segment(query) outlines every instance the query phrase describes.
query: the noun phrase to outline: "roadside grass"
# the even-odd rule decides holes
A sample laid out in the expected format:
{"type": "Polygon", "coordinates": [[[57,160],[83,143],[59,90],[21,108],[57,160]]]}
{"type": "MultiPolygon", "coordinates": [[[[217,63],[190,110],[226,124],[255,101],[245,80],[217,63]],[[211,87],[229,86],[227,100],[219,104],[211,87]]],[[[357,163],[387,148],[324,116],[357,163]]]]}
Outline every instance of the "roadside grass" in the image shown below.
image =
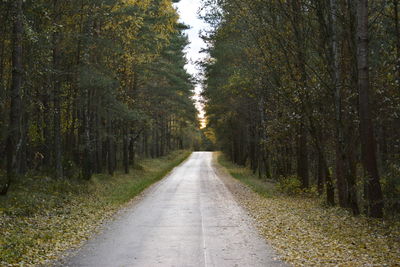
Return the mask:
{"type": "MultiPolygon", "coordinates": [[[[235,164],[231,161],[226,158],[223,154],[218,154],[218,163],[226,168],[232,176],[248,186],[254,191],[259,194],[265,197],[271,197],[277,193],[275,186],[272,182],[267,181],[264,179],[260,179],[257,174],[253,174],[251,170],[235,164]]],[[[220,153],[219,151],[215,153],[220,153]]]]}
{"type": "Polygon", "coordinates": [[[290,195],[279,193],[273,184],[260,185],[261,180],[248,169],[229,162],[224,155],[218,154],[218,161],[232,176],[247,186],[236,186],[230,188],[233,194],[255,220],[257,226],[260,232],[277,251],[285,261],[295,266],[400,266],[400,222],[367,218],[363,216],[354,216],[346,210],[336,207],[328,207],[321,205],[321,201],[317,198],[306,195],[290,195]]]}
{"type": "Polygon", "coordinates": [[[158,159],[142,159],[128,175],[118,171],[113,177],[103,174],[96,175],[89,181],[82,181],[70,179],[60,180],[54,180],[47,177],[35,176],[27,177],[13,185],[8,195],[0,198],[0,266],[30,266],[44,264],[56,259],[66,250],[77,247],[94,233],[104,221],[108,219],[126,203],[140,193],[149,186],[162,178],[190,155],[191,151],[176,151],[166,156],[158,159]]]}

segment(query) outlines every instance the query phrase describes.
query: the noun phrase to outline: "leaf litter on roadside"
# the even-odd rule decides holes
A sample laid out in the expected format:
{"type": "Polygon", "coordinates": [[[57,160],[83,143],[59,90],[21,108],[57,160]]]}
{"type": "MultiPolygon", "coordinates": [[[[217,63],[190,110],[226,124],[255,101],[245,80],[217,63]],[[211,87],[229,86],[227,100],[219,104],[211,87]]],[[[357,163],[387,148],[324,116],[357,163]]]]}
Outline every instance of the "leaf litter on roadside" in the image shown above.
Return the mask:
{"type": "Polygon", "coordinates": [[[367,218],[361,216],[355,217],[345,210],[338,208],[330,208],[324,207],[314,198],[273,194],[258,194],[236,179],[227,176],[223,180],[238,201],[243,205],[254,220],[259,231],[276,250],[283,260],[295,266],[400,266],[400,223],[396,221],[387,221],[367,218]]]}

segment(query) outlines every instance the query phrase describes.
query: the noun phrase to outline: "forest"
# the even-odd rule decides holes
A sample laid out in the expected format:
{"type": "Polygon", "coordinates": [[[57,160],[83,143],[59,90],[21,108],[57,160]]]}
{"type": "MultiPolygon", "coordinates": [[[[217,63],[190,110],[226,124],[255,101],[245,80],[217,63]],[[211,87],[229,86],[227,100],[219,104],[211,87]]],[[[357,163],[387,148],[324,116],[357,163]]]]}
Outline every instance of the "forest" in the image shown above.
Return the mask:
{"type": "Polygon", "coordinates": [[[203,38],[208,44],[209,57],[201,63],[204,74],[204,99],[207,116],[207,132],[215,134],[219,145],[232,161],[240,165],[249,166],[260,178],[278,181],[290,188],[298,187],[307,192],[314,192],[324,198],[326,204],[351,210],[355,215],[364,214],[371,217],[394,216],[400,213],[400,49],[399,0],[295,0],[291,1],[273,0],[206,0],[204,4],[202,18],[211,25],[211,29],[203,34],[203,38]]]}
{"type": "Polygon", "coordinates": [[[27,176],[39,173],[58,179],[76,178],[88,181],[95,173],[107,173],[111,175],[118,169],[123,169],[127,174],[137,158],[163,156],[176,149],[188,149],[199,137],[197,114],[193,100],[193,78],[185,71],[186,58],[183,50],[188,43],[184,30],[188,27],[178,21],[178,14],[171,0],[72,0],[57,0],[51,1],[39,0],[2,0],[0,4],[0,134],[0,194],[5,195],[14,182],[22,180],[27,176]]]}
{"type": "Polygon", "coordinates": [[[0,0],[0,266],[290,266],[399,266],[400,256],[400,0],[50,0],[0,0]]]}

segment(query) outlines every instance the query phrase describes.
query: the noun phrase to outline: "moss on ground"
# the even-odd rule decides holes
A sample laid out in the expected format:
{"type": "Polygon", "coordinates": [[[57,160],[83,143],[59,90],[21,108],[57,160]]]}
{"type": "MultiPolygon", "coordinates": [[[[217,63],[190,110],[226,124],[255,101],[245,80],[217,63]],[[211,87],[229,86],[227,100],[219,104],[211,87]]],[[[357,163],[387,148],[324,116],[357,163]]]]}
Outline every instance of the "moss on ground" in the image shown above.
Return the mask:
{"type": "Polygon", "coordinates": [[[113,177],[103,174],[94,176],[90,181],[64,180],[55,180],[45,177],[27,177],[13,186],[7,196],[0,198],[0,266],[26,266],[39,265],[57,259],[65,250],[77,247],[94,233],[104,221],[108,219],[126,203],[152,184],[159,180],[190,155],[190,151],[176,151],[166,156],[158,159],[144,159],[128,174],[118,173],[113,177]]]}
{"type": "Polygon", "coordinates": [[[285,261],[295,266],[400,266],[400,221],[387,221],[367,218],[362,216],[355,217],[345,210],[336,207],[330,208],[324,207],[319,199],[302,196],[291,196],[278,193],[273,184],[263,182],[248,169],[229,162],[223,155],[218,155],[218,162],[235,178],[241,182],[233,186],[228,186],[238,200],[255,220],[260,232],[277,251],[285,261]]]}

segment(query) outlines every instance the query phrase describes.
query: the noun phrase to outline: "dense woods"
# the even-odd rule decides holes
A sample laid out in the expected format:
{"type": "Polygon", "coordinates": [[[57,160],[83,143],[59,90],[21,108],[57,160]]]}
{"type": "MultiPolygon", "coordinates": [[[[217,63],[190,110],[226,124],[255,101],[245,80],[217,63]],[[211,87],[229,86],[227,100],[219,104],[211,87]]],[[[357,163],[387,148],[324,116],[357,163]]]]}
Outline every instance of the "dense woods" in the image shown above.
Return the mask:
{"type": "Polygon", "coordinates": [[[192,77],[183,69],[186,62],[183,50],[187,43],[187,39],[183,32],[187,27],[179,23],[177,13],[171,0],[77,0],[31,1],[0,1],[0,133],[1,194],[6,194],[10,184],[31,172],[44,173],[56,178],[78,177],[89,180],[93,173],[113,173],[118,168],[123,168],[127,174],[136,157],[160,157],[172,150],[190,147],[198,134],[197,114],[191,99],[193,87],[192,77]]]}
{"type": "Polygon", "coordinates": [[[350,209],[355,214],[363,213],[373,217],[389,216],[400,213],[400,48],[399,1],[335,0],[295,0],[291,1],[271,0],[206,0],[204,6],[204,18],[211,26],[211,30],[203,35],[208,44],[210,56],[202,64],[204,71],[204,93],[209,130],[213,130],[221,147],[234,163],[248,166],[261,177],[276,179],[290,185],[298,184],[307,191],[314,191],[325,198],[327,204],[350,209]]]}

